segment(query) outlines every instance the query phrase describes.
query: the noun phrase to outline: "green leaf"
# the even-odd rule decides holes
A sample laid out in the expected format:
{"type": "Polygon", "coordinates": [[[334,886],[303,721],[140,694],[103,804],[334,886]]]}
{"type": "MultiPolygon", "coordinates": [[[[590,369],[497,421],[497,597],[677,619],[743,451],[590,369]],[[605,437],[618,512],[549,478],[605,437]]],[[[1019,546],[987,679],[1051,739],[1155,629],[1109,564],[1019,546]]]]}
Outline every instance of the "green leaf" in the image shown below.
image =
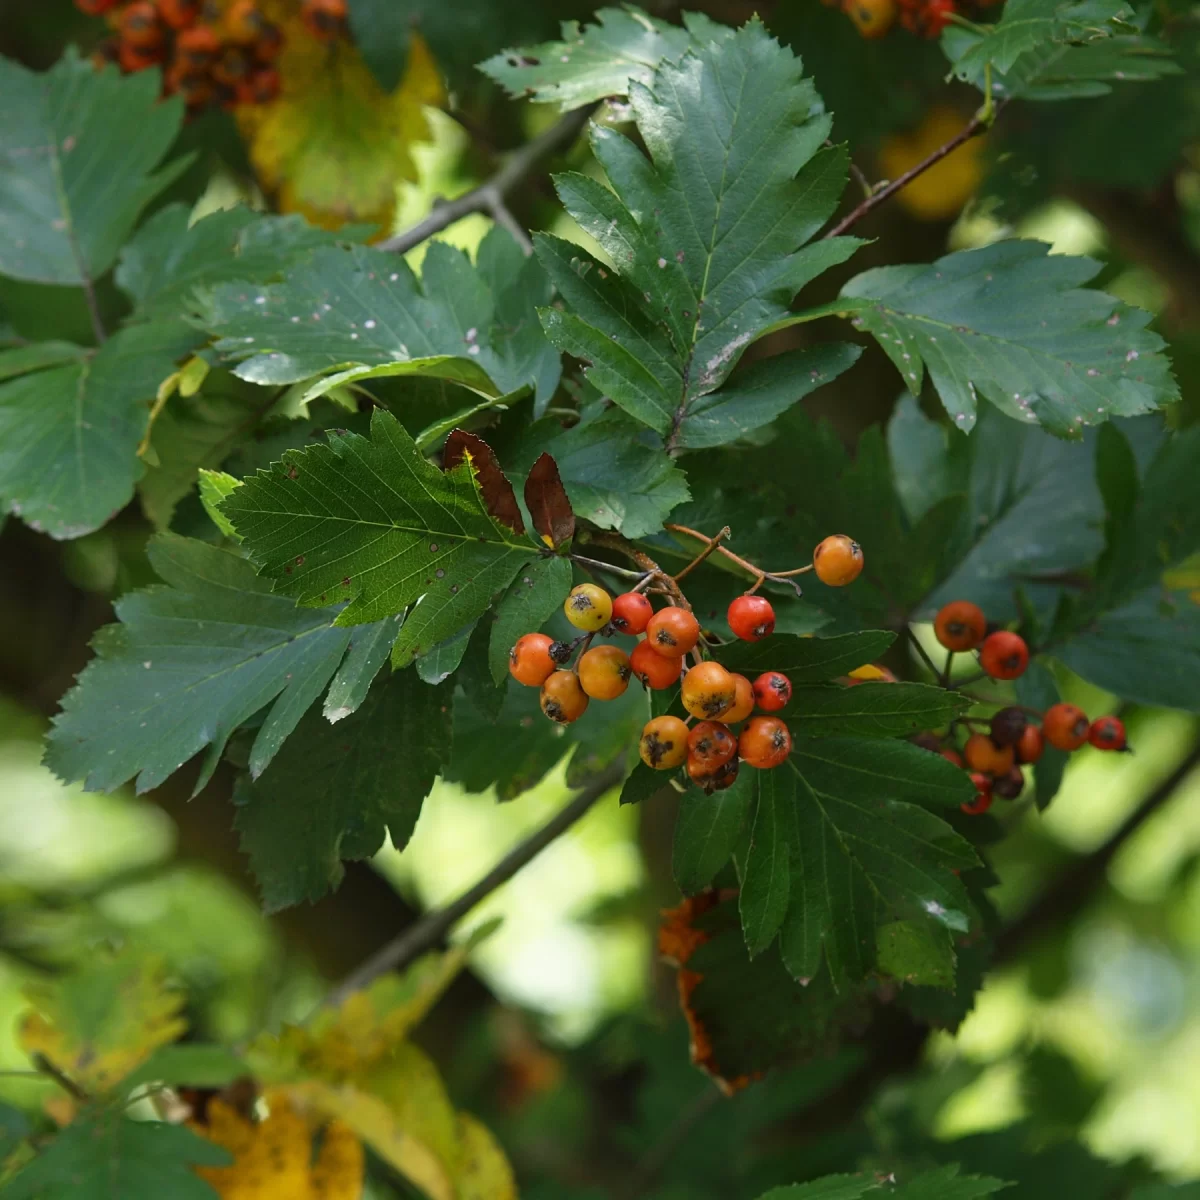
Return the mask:
{"type": "Polygon", "coordinates": [[[565,430],[548,419],[532,425],[517,452],[518,466],[527,468],[543,450],[553,456],[575,513],[602,528],[615,530],[635,539],[658,532],[675,507],[691,498],[686,477],[663,450],[661,442],[619,410],[613,410],[565,430]]]}
{"type": "Polygon", "coordinates": [[[473,266],[464,253],[438,240],[430,244],[419,282],[403,258],[362,246],[319,249],[287,273],[282,283],[252,288],[230,283],[214,287],[205,304],[205,325],[218,340],[216,349],[237,363],[235,374],[259,384],[288,384],[322,375],[303,397],[307,402],[341,385],[380,377],[412,375],[455,382],[491,399],[529,387],[546,398],[557,384],[557,356],[539,333],[534,305],[548,300],[548,285],[537,263],[523,265],[513,278],[494,264],[503,258],[496,239],[512,239],[506,232],[492,232],[480,250],[481,270],[473,266]]]}
{"type": "Polygon", "coordinates": [[[874,1190],[876,1185],[874,1180],[860,1176],[841,1175],[825,1177],[805,1184],[797,1184],[775,1188],[762,1195],[758,1200],[859,1200],[870,1190],[874,1190]]]}
{"type": "Polygon", "coordinates": [[[220,505],[237,487],[241,486],[241,480],[222,471],[199,468],[198,473],[198,489],[200,499],[206,513],[223,536],[236,540],[240,540],[232,524],[220,510],[220,505]]]}
{"type": "Polygon", "coordinates": [[[1101,291],[1081,287],[1100,270],[1095,260],[1048,254],[1049,246],[1035,241],[1009,240],[943,257],[928,266],[883,267],[856,276],[842,290],[843,301],[831,307],[855,316],[855,324],[871,332],[899,370],[913,395],[919,393],[926,368],[944,406],[959,428],[970,431],[975,422],[979,395],[1015,419],[1038,422],[1058,436],[1078,436],[1083,426],[1151,411],[1179,397],[1161,339],[1146,328],[1152,315],[1121,304],[1101,291]]]}
{"type": "Polygon", "coordinates": [[[304,901],[314,902],[339,883],[343,874],[342,860],[370,858],[389,834],[397,850],[407,845],[421,808],[450,749],[451,721],[448,689],[427,686],[412,672],[397,672],[372,690],[359,710],[334,727],[315,709],[310,709],[271,766],[255,781],[242,780],[234,797],[238,807],[235,823],[268,913],[304,901]]]}
{"type": "Polygon", "coordinates": [[[736,642],[718,649],[715,656],[727,669],[751,677],[767,670],[776,670],[786,674],[793,684],[824,682],[871,662],[882,655],[896,639],[891,631],[867,631],[840,635],[803,637],[788,635],[777,635],[758,643],[736,642]]]}
{"type": "Polygon", "coordinates": [[[903,393],[887,425],[887,445],[896,491],[910,522],[916,522],[936,504],[956,491],[965,490],[965,478],[949,454],[948,428],[925,417],[912,393],[903,393]]]}
{"type": "Polygon", "coordinates": [[[99,528],[129,502],[143,469],[136,452],[146,428],[148,406],[162,381],[175,370],[175,361],[195,348],[198,334],[178,321],[163,321],[124,328],[90,356],[21,375],[0,386],[0,501],[32,527],[61,539],[78,537],[99,528]]]}
{"type": "Polygon", "coordinates": [[[1000,1180],[988,1177],[962,1176],[958,1165],[946,1165],[909,1178],[899,1180],[897,1186],[888,1193],[896,1200],[977,1200],[981,1197],[988,1196],[1011,1185],[1000,1180]]]}
{"type": "Polygon", "coordinates": [[[955,954],[953,944],[947,931],[927,921],[904,920],[888,923],[877,928],[877,961],[880,969],[902,983],[952,990],[955,982],[955,954]]]}
{"type": "Polygon", "coordinates": [[[620,805],[640,803],[653,797],[670,784],[670,773],[657,771],[640,762],[638,762],[622,786],[619,801],[620,805]]]}
{"type": "Polygon", "coordinates": [[[22,346],[0,352],[0,381],[53,367],[82,361],[86,359],[87,353],[83,348],[67,342],[51,341],[22,346]]]}
{"type": "Polygon", "coordinates": [[[758,781],[757,800],[749,830],[749,840],[741,872],[739,904],[747,948],[752,958],[765,949],[774,939],[788,911],[792,870],[791,851],[794,840],[788,832],[795,827],[796,790],[792,772],[772,770],[762,772],[758,781]]]}
{"type": "MultiPolygon", "coordinates": [[[[1030,664],[1026,671],[1015,683],[1016,697],[1019,703],[1043,712],[1061,700],[1061,695],[1054,677],[1042,663],[1035,661],[1030,664]]],[[[1060,789],[1069,756],[1067,752],[1059,750],[1047,742],[1044,746],[1043,753],[1034,768],[1035,798],[1038,809],[1045,810],[1060,789]]]]}
{"type": "Polygon", "coordinates": [[[1096,468],[1097,484],[1110,522],[1117,523],[1128,521],[1132,517],[1137,501],[1140,488],[1137,461],[1128,440],[1115,425],[1105,424],[1098,432],[1096,448],[1096,468]]]}
{"type": "Polygon", "coordinates": [[[5,1190],[6,1200],[153,1200],[214,1200],[217,1192],[193,1173],[192,1166],[226,1166],[233,1162],[228,1152],[181,1126],[154,1121],[137,1121],[127,1118],[121,1110],[103,1109],[87,1112],[54,1136],[46,1148],[9,1183],[5,1190]]]}
{"type": "Polygon", "coordinates": [[[562,23],[562,40],[503,52],[479,64],[478,68],[515,97],[527,97],[536,102],[558,104],[563,111],[610,97],[627,95],[631,81],[648,84],[662,59],[678,59],[693,43],[693,33],[705,39],[727,33],[704,18],[686,14],[687,29],[651,17],[633,6],[622,8],[602,8],[595,13],[597,24],[581,27],[577,20],[562,23]]]}
{"type": "Polygon", "coordinates": [[[693,895],[709,884],[729,859],[733,852],[757,793],[759,773],[749,768],[742,768],[734,785],[707,797],[695,789],[689,789],[681,799],[674,832],[672,868],[677,885],[685,895],[693,895]]]}
{"type": "Polygon", "coordinates": [[[867,682],[852,687],[830,686],[802,686],[794,688],[791,700],[784,714],[794,734],[820,737],[838,734],[872,737],[889,737],[914,733],[941,726],[970,707],[970,701],[937,687],[912,683],[867,682]]]}
{"type": "Polygon", "coordinates": [[[493,680],[499,687],[508,677],[509,651],[518,639],[526,633],[537,631],[561,607],[572,584],[572,572],[569,560],[554,555],[536,558],[516,578],[496,606],[490,635],[488,661],[493,680]]]}
{"type": "Polygon", "coordinates": [[[547,236],[538,239],[537,250],[566,307],[542,310],[546,333],[558,348],[588,361],[590,381],[630,415],[666,438],[669,447],[718,445],[770,420],[789,402],[850,365],[855,353],[835,348],[753,368],[719,394],[747,345],[791,320],[790,303],[801,286],[857,248],[853,238],[803,248],[835,210],[845,184],[847,161],[844,149],[823,147],[831,124],[810,81],[802,77],[800,62],[753,20],[732,35],[691,49],[677,64],[662,62],[648,82],[630,85],[630,106],[650,159],[614,129],[593,126],[591,144],[613,190],[581,174],[557,176],[557,190],[567,210],[615,263],[616,275],[579,249],[547,236]]]}
{"type": "Polygon", "coordinates": [[[443,682],[458,669],[464,658],[477,622],[473,621],[455,634],[440,643],[416,659],[415,667],[418,677],[427,684],[436,685],[443,682]]]}
{"type": "Polygon", "coordinates": [[[273,594],[243,558],[227,551],[166,533],[152,539],[147,554],[164,585],[126,594],[114,605],[119,623],[102,628],[93,642],[96,656],[64,699],[48,741],[46,762],[63,780],[83,780],[90,790],[110,790],[136,776],[139,792],[154,788],[197,753],[208,747],[194,790],[198,792],[209,780],[233,731],[261,709],[269,709],[251,750],[251,770],[261,772],[335,673],[351,639],[351,631],[334,626],[335,611],[299,608],[290,600],[273,594]]]}
{"type": "Polygon", "coordinates": [[[222,506],[277,591],[307,605],[350,600],[337,619],[339,626],[363,623],[394,615],[413,605],[393,646],[393,666],[403,666],[482,615],[493,598],[537,554],[533,544],[495,522],[485,510],[474,475],[466,463],[445,474],[420,456],[406,430],[383,409],[373,412],[370,440],[352,433],[332,434],[327,444],[284,452],[282,461],[248,479],[222,506]]]}
{"type": "Polygon", "coordinates": [[[336,723],[356,710],[362,704],[372,683],[379,671],[387,661],[399,627],[399,618],[352,627],[345,656],[327,691],[322,713],[329,722],[336,723]]]}
{"type": "Polygon", "coordinates": [[[156,70],[122,76],[113,66],[99,71],[70,51],[48,72],[36,75],[10,58],[0,59],[0,274],[48,284],[77,285],[102,275],[112,264],[146,204],[173,180],[186,160],[153,174],[180,128],[184,107],[179,99],[160,100],[161,78],[156,70]]]}
{"type": "Polygon", "coordinates": [[[249,1073],[245,1061],[223,1046],[194,1043],[179,1043],[158,1048],[140,1067],[123,1081],[123,1086],[128,1090],[151,1083],[162,1082],[170,1085],[209,1088],[220,1088],[249,1073]]]}

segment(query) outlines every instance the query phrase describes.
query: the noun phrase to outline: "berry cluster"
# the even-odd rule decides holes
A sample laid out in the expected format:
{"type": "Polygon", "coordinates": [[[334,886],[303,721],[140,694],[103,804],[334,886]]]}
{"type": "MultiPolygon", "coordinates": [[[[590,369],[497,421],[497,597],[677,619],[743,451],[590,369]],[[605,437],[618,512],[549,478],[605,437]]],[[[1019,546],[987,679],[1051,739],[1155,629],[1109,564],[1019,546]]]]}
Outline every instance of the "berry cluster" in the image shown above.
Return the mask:
{"type": "MultiPolygon", "coordinates": [[[[987,721],[987,732],[972,732],[959,750],[932,734],[919,735],[918,743],[939,753],[959,767],[969,770],[977,792],[974,800],[962,806],[965,812],[976,814],[988,811],[994,798],[1017,799],[1024,787],[1023,765],[1032,765],[1041,758],[1046,744],[1069,753],[1088,743],[1101,750],[1126,750],[1124,723],[1110,715],[1093,721],[1075,704],[1057,703],[1043,713],[1023,706],[1003,707],[987,721]]],[[[1029,647],[1020,635],[1002,630],[987,633],[987,620],[979,607],[969,601],[954,601],[944,606],[935,617],[934,628],[937,639],[951,653],[978,649],[981,669],[993,679],[1012,680],[1024,673],[1029,661],[1029,647]]],[[[965,725],[982,723],[976,718],[962,718],[965,725]]]]}
{"type": "MultiPolygon", "coordinates": [[[[680,697],[688,720],[670,715],[655,717],[644,726],[638,746],[642,760],[654,770],[685,768],[690,779],[708,793],[729,787],[737,778],[740,761],[762,770],[780,765],[789,756],[793,740],[784,721],[772,715],[788,703],[792,690],[788,677],[777,671],[763,672],[753,681],[704,656],[708,643],[694,614],[677,602],[656,610],[642,588],[656,579],[652,573],[635,589],[612,598],[604,588],[589,582],[574,587],[564,602],[565,616],[582,634],[574,643],[560,642],[540,632],[525,633],[510,650],[509,672],[520,684],[541,687],[541,710],[550,719],[567,725],[582,716],[591,700],[609,701],[623,695],[632,677],[651,690],[669,689],[681,680],[680,697]],[[630,655],[614,644],[590,645],[596,635],[643,635],[630,655]],[[738,734],[729,727],[744,722],[738,734]],[[694,664],[684,671],[689,654],[694,664]]],[[[864,563],[861,547],[843,534],[828,537],[814,550],[812,570],[829,586],[846,586],[858,576],[864,563]]],[[[731,601],[727,622],[737,638],[756,643],[773,633],[776,617],[770,601],[752,591],[731,601]]],[[[675,585],[676,599],[684,599],[675,585]]]]}

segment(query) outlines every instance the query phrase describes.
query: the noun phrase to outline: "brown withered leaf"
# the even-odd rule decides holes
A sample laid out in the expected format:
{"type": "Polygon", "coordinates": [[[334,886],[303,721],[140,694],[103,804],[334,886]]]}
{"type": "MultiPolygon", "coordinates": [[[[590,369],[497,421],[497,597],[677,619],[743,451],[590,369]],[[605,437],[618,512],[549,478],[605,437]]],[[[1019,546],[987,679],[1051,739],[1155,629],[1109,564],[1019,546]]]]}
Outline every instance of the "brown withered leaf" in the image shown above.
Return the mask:
{"type": "Polygon", "coordinates": [[[575,516],[553,456],[543,452],[534,464],[525,483],[524,497],[536,531],[550,548],[557,548],[572,538],[575,530],[575,516]]]}
{"type": "Polygon", "coordinates": [[[518,534],[525,533],[524,523],[512,485],[504,474],[491,447],[475,434],[456,428],[448,435],[443,454],[443,469],[448,471],[459,465],[465,458],[469,460],[475,472],[484,502],[492,517],[518,534]]]}

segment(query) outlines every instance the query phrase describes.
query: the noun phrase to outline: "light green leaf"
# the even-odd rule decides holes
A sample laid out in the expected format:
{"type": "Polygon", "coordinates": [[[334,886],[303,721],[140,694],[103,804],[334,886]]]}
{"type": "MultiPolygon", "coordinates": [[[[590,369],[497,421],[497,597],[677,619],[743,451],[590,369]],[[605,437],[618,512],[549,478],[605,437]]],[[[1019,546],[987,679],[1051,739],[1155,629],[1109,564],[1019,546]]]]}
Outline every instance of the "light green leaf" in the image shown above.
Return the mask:
{"type": "Polygon", "coordinates": [[[336,623],[347,626],[393,616],[412,606],[393,647],[393,666],[404,666],[485,612],[491,600],[537,552],[533,544],[496,523],[486,512],[472,469],[465,462],[446,474],[420,456],[410,436],[394,418],[379,408],[373,414],[370,440],[351,433],[330,435],[329,443],[285,452],[282,462],[249,478],[222,506],[267,576],[278,591],[306,605],[350,601],[336,623]]]}
{"type": "Polygon", "coordinates": [[[527,633],[537,631],[561,607],[572,584],[572,572],[569,560],[556,556],[544,556],[536,559],[520,572],[496,607],[490,635],[488,658],[491,675],[498,687],[508,678],[509,652],[517,639],[527,633]]]}
{"type": "Polygon", "coordinates": [[[126,594],[115,605],[119,623],[102,628],[94,642],[96,656],[64,699],[48,741],[46,762],[64,780],[83,780],[90,790],[110,790],[136,776],[138,791],[151,790],[207,746],[195,792],[207,783],[232,732],[261,709],[269,709],[251,749],[251,770],[261,772],[333,675],[346,650],[352,633],[334,625],[335,610],[298,608],[293,601],[271,593],[267,584],[240,555],[170,534],[160,534],[147,550],[153,567],[165,585],[126,594]]]}
{"type": "Polygon", "coordinates": [[[955,954],[952,940],[947,930],[924,920],[903,920],[882,925],[876,930],[878,966],[882,971],[904,984],[952,990],[955,983],[955,954]]]}
{"type": "Polygon", "coordinates": [[[139,1067],[123,1081],[123,1086],[128,1090],[151,1083],[161,1082],[174,1086],[219,1088],[248,1073],[246,1062],[226,1048],[221,1046],[188,1042],[160,1047],[139,1067]]]}
{"type": "Polygon", "coordinates": [[[369,858],[379,849],[388,834],[397,850],[407,845],[422,805],[450,749],[451,720],[449,690],[427,686],[412,672],[399,672],[374,687],[359,710],[334,727],[314,708],[304,716],[294,736],[257,781],[242,780],[234,798],[238,806],[235,823],[268,912],[304,901],[314,902],[342,880],[342,860],[369,858]]]}
{"type": "Polygon", "coordinates": [[[931,265],[878,268],[855,277],[842,289],[843,310],[877,338],[915,396],[919,393],[926,368],[944,406],[961,430],[973,428],[980,395],[1017,420],[1039,423],[1058,436],[1078,437],[1086,425],[1154,410],[1179,398],[1161,338],[1147,329],[1151,314],[1121,304],[1101,291],[1081,287],[1100,270],[1095,260],[1048,254],[1049,246],[1035,241],[1011,240],[945,256],[931,265]]]}
{"type": "Polygon", "coordinates": [[[46,74],[33,73],[10,58],[0,59],[0,274],[48,284],[77,285],[102,275],[112,264],[146,204],[188,164],[185,158],[154,174],[180,127],[184,107],[179,99],[160,100],[161,78],[156,70],[122,76],[114,66],[99,70],[70,50],[46,74]]]}
{"type": "Polygon", "coordinates": [[[223,536],[240,541],[240,537],[232,524],[220,510],[220,503],[242,484],[240,479],[221,471],[199,468],[198,490],[201,502],[206,512],[223,536]]]}
{"type": "Polygon", "coordinates": [[[695,894],[708,885],[730,858],[757,795],[759,773],[750,768],[742,768],[733,786],[706,797],[695,789],[688,789],[681,799],[674,832],[672,868],[677,885],[685,895],[695,894]]]}

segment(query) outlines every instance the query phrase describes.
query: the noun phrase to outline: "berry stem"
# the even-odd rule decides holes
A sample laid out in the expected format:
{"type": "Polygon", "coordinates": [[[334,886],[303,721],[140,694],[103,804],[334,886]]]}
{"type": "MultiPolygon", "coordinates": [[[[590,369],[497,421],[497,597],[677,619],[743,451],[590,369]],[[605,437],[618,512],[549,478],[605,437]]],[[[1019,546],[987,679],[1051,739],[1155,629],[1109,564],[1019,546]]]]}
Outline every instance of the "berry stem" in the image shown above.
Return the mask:
{"type": "Polygon", "coordinates": [[[719,548],[719,543],[725,538],[731,535],[730,527],[726,525],[711,539],[709,539],[708,544],[696,557],[674,576],[677,583],[719,548]]]}
{"type": "MultiPolygon", "coordinates": [[[[792,587],[799,597],[803,594],[798,584],[794,583],[790,577],[807,572],[812,569],[811,565],[782,572],[767,572],[722,545],[717,544],[728,532],[728,527],[720,532],[714,539],[700,532],[685,526],[669,523],[663,527],[670,531],[694,538],[707,544],[709,554],[714,549],[723,556],[754,576],[754,584],[746,594],[754,594],[766,580],[785,583],[792,587]]],[[[695,561],[685,571],[707,556],[703,554],[695,561]]]]}
{"type": "Polygon", "coordinates": [[[692,606],[671,575],[664,571],[654,559],[618,534],[602,533],[592,533],[591,538],[596,544],[610,548],[630,559],[645,572],[658,578],[665,586],[668,594],[675,604],[691,613],[692,606]]]}
{"type": "Polygon", "coordinates": [[[573,561],[587,567],[591,567],[608,572],[621,577],[626,578],[643,580],[641,587],[646,581],[642,578],[647,574],[642,571],[636,571],[574,553],[567,556],[573,561]]]}
{"type": "Polygon", "coordinates": [[[940,674],[931,657],[910,625],[905,624],[905,630],[912,645],[936,681],[940,678],[940,674]]]}

